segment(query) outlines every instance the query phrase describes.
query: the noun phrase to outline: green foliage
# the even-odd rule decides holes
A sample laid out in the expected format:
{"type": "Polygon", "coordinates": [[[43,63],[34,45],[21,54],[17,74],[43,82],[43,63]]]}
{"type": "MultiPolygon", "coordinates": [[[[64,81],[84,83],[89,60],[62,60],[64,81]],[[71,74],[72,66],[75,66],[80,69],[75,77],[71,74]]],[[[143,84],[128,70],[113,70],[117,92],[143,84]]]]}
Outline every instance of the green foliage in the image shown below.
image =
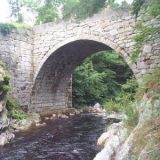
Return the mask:
{"type": "Polygon", "coordinates": [[[30,26],[26,24],[23,24],[12,22],[8,23],[0,23],[0,32],[5,36],[10,33],[13,29],[19,29],[17,28],[27,29],[32,28],[30,26]]]}
{"type": "Polygon", "coordinates": [[[8,68],[7,67],[6,64],[2,61],[0,61],[0,66],[4,69],[8,68]]]}
{"type": "Polygon", "coordinates": [[[123,8],[130,8],[130,6],[125,0],[123,1],[122,2],[120,7],[123,8]]]}
{"type": "Polygon", "coordinates": [[[9,96],[8,95],[7,100],[6,106],[8,110],[8,116],[13,119],[17,119],[20,120],[29,118],[29,114],[28,116],[24,111],[23,112],[18,101],[11,96],[9,96]]]}
{"type": "Polygon", "coordinates": [[[152,151],[151,160],[158,160],[158,152],[159,151],[156,150],[152,151]]]}
{"type": "Polygon", "coordinates": [[[137,84],[136,80],[133,78],[128,80],[127,81],[126,83],[122,85],[121,90],[116,96],[112,98],[107,100],[104,104],[105,107],[107,111],[112,112],[112,111],[117,112],[127,112],[128,108],[131,108],[132,103],[134,100],[134,96],[138,85],[137,84]]]}
{"type": "Polygon", "coordinates": [[[10,7],[12,12],[11,16],[15,18],[17,22],[23,22],[23,15],[21,12],[21,7],[25,7],[31,11],[39,13],[36,19],[36,23],[43,23],[52,22],[56,21],[60,19],[76,19],[80,20],[91,16],[96,13],[104,7],[106,6],[110,6],[112,8],[116,8],[120,7],[124,8],[128,8],[129,4],[125,1],[122,2],[122,5],[120,5],[114,0],[38,0],[9,0],[10,2],[10,7]]]}
{"type": "Polygon", "coordinates": [[[69,0],[64,3],[63,12],[63,17],[64,19],[68,19],[72,17],[72,18],[79,19],[83,19],[91,16],[95,13],[96,13],[102,8],[105,6],[105,0],[69,0]]]}
{"type": "Polygon", "coordinates": [[[156,17],[156,16],[160,15],[160,1],[158,0],[151,0],[148,5],[149,15],[156,17]]]}
{"type": "Polygon", "coordinates": [[[116,3],[115,0],[106,0],[105,4],[107,5],[105,6],[108,6],[112,8],[116,8],[120,7],[119,3],[116,3]]]}
{"type": "Polygon", "coordinates": [[[7,68],[6,64],[4,62],[0,61],[0,68],[2,71],[2,73],[0,73],[0,80],[1,78],[0,83],[0,91],[2,96],[6,95],[9,90],[10,92],[10,86],[9,82],[10,78],[10,75],[7,68]]]}
{"type": "Polygon", "coordinates": [[[37,19],[37,23],[42,23],[53,22],[57,19],[55,18],[58,18],[57,8],[56,7],[52,0],[47,0],[44,5],[37,9],[38,15],[37,19]]]}
{"type": "Polygon", "coordinates": [[[16,22],[21,23],[23,22],[23,16],[21,12],[21,9],[23,5],[23,1],[21,0],[8,0],[9,4],[10,4],[11,14],[10,16],[15,18],[16,22]]]}
{"type": "Polygon", "coordinates": [[[121,112],[126,114],[127,116],[126,125],[129,126],[133,127],[134,126],[138,123],[138,113],[137,109],[133,106],[134,98],[137,87],[138,86],[136,81],[135,78],[134,78],[127,80],[127,82],[126,83],[122,85],[121,92],[118,94],[113,98],[107,100],[104,104],[104,106],[108,112],[121,112]]]}
{"type": "MultiPolygon", "coordinates": [[[[142,22],[136,24],[135,27],[135,28],[138,32],[138,33],[134,38],[135,42],[136,42],[134,51],[132,55],[132,62],[136,62],[137,59],[142,51],[142,47],[145,43],[146,42],[152,39],[154,39],[154,36],[155,38],[157,34],[160,34],[160,27],[146,26],[142,25],[143,21],[142,19],[142,22]]],[[[141,8],[145,9],[144,10],[143,19],[148,17],[149,16],[154,16],[160,15],[160,4],[159,0],[151,0],[144,4],[145,1],[143,0],[134,0],[132,6],[132,13],[136,15],[137,16],[141,8]]]]}
{"type": "MultiPolygon", "coordinates": [[[[59,9],[57,9],[61,6],[63,6],[62,12],[62,18],[65,19],[76,19],[80,20],[91,16],[101,10],[103,7],[108,6],[115,8],[120,7],[120,5],[113,0],[107,0],[109,1],[103,0],[58,0],[60,1],[52,0],[44,0],[44,3],[38,7],[37,7],[36,11],[38,12],[37,21],[37,23],[41,22],[44,23],[48,22],[55,21],[61,17],[59,14],[59,9]]],[[[122,7],[123,8],[125,8],[129,5],[124,1],[123,0],[122,7]]]]}
{"type": "Polygon", "coordinates": [[[110,6],[112,8],[129,8],[129,4],[125,1],[124,0],[120,6],[115,0],[69,0],[64,4],[63,11],[63,18],[66,19],[72,18],[79,19],[83,19],[89,17],[96,13],[106,6],[110,6]]]}
{"type": "Polygon", "coordinates": [[[133,14],[137,17],[139,12],[145,1],[146,0],[134,0],[132,4],[132,14],[133,14]]]}
{"type": "Polygon", "coordinates": [[[3,86],[0,86],[0,90],[2,90],[5,94],[10,90],[10,86],[5,84],[1,85],[3,86]]]}
{"type": "Polygon", "coordinates": [[[5,76],[3,81],[1,82],[0,83],[0,91],[1,91],[5,94],[10,90],[10,86],[9,83],[10,77],[9,76],[5,76]]]}
{"type": "Polygon", "coordinates": [[[156,34],[160,34],[160,27],[147,27],[142,25],[142,23],[137,23],[135,26],[135,28],[138,32],[138,34],[133,38],[136,43],[134,47],[135,47],[134,52],[132,54],[132,62],[135,62],[139,56],[142,51],[142,47],[145,43],[146,42],[152,39],[153,39],[156,34]]]}
{"type": "Polygon", "coordinates": [[[145,94],[151,95],[149,96],[152,97],[153,100],[157,98],[159,98],[160,90],[160,68],[156,69],[152,74],[149,74],[145,75],[141,81],[142,81],[141,84],[141,86],[137,89],[136,98],[138,100],[145,94]]]}
{"type": "Polygon", "coordinates": [[[101,52],[94,55],[89,58],[87,58],[83,64],[76,68],[74,72],[73,73],[73,105],[76,106],[81,106],[92,105],[96,103],[97,102],[102,103],[104,100],[109,98],[115,96],[118,91],[120,91],[121,85],[125,83],[126,82],[126,78],[130,77],[132,74],[131,70],[129,69],[127,65],[115,52],[111,51],[104,51],[106,52],[101,52]]]}
{"type": "Polygon", "coordinates": [[[0,23],[0,32],[4,35],[5,35],[9,34],[11,30],[17,28],[12,24],[4,23],[0,23]]]}

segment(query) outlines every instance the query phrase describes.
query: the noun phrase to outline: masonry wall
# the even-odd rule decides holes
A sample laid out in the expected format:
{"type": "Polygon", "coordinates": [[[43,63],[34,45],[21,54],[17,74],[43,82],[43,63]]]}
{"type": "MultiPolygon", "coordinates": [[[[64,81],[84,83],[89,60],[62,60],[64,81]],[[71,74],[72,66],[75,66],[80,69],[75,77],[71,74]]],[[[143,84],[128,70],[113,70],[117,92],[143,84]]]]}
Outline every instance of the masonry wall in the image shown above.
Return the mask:
{"type": "Polygon", "coordinates": [[[30,99],[30,95],[33,77],[34,74],[32,65],[33,67],[32,51],[33,45],[32,30],[24,30],[18,29],[20,30],[13,30],[9,33],[7,34],[1,33],[0,36],[0,59],[4,61],[7,65],[9,69],[11,72],[12,78],[11,80],[12,88],[11,92],[13,93],[14,97],[18,99],[23,106],[29,105],[30,99]]]}

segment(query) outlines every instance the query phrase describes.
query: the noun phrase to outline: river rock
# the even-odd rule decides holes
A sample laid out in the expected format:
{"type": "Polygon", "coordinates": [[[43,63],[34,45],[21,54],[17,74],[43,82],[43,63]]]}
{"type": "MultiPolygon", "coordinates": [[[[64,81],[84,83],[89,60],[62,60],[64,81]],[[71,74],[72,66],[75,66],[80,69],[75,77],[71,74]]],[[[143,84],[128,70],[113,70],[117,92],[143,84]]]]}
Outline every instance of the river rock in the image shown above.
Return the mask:
{"type": "Polygon", "coordinates": [[[36,113],[30,113],[32,121],[35,123],[39,123],[41,120],[40,114],[36,113]]]}
{"type": "Polygon", "coordinates": [[[56,114],[52,114],[52,117],[56,117],[56,114]]]}
{"type": "Polygon", "coordinates": [[[44,122],[42,123],[37,123],[35,124],[37,128],[38,127],[42,127],[48,125],[44,122]]]}
{"type": "Polygon", "coordinates": [[[44,117],[44,120],[49,120],[51,118],[49,117],[44,117]]]}
{"type": "Polygon", "coordinates": [[[8,131],[5,132],[4,131],[1,135],[0,133],[0,146],[2,146],[10,142],[15,136],[14,134],[8,131]]]}
{"type": "Polygon", "coordinates": [[[16,130],[23,131],[27,130],[33,125],[33,121],[30,119],[25,119],[21,120],[12,120],[11,124],[12,128],[16,130]]]}
{"type": "Polygon", "coordinates": [[[109,127],[107,132],[103,133],[100,137],[97,142],[97,146],[99,146],[103,148],[101,152],[98,153],[94,159],[95,160],[111,160],[112,157],[116,151],[126,139],[128,136],[128,132],[126,128],[124,126],[123,122],[119,122],[121,123],[115,123],[113,124],[109,127]]]}
{"type": "Polygon", "coordinates": [[[3,110],[3,106],[1,102],[0,104],[0,112],[4,111],[3,110]]]}
{"type": "Polygon", "coordinates": [[[124,114],[117,113],[115,112],[110,113],[112,114],[107,115],[107,119],[111,120],[114,119],[112,120],[117,120],[121,121],[127,119],[127,116],[124,114]]]}

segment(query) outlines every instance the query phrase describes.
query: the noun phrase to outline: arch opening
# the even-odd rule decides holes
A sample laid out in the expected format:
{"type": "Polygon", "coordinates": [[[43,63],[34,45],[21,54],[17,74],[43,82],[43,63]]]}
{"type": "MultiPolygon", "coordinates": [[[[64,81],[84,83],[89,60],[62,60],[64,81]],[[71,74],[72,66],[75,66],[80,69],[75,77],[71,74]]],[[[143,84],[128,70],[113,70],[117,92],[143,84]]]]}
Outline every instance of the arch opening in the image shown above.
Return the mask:
{"type": "Polygon", "coordinates": [[[72,83],[71,76],[74,69],[79,65],[88,57],[95,53],[99,52],[100,51],[113,50],[110,47],[100,42],[89,40],[76,40],[65,45],[56,50],[55,52],[50,55],[44,63],[39,72],[35,80],[31,95],[29,110],[29,112],[43,112],[50,111],[58,109],[63,109],[68,107],[72,107],[72,83]]]}

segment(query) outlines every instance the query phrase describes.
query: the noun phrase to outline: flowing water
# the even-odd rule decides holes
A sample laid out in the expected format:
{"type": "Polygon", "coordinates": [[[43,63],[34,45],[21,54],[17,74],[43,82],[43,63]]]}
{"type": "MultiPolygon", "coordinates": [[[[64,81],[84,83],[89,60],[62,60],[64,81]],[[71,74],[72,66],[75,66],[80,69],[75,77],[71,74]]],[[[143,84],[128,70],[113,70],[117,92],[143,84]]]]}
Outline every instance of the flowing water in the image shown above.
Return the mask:
{"type": "Polygon", "coordinates": [[[0,160],[92,160],[98,151],[96,144],[97,139],[103,131],[106,122],[101,116],[97,116],[92,114],[83,114],[67,119],[60,119],[50,120],[46,121],[47,125],[45,127],[37,128],[33,128],[29,131],[17,134],[15,140],[11,143],[0,149],[0,160]]]}

